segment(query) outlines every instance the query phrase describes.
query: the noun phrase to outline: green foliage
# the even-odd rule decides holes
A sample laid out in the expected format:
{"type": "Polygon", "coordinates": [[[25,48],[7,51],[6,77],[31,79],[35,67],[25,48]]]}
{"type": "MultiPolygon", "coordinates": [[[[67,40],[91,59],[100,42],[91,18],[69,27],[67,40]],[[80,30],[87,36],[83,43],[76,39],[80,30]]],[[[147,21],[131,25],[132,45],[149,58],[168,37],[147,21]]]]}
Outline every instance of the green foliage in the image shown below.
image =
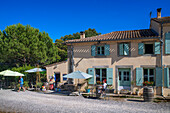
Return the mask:
{"type": "Polygon", "coordinates": [[[42,82],[37,82],[37,84],[35,85],[37,88],[41,88],[43,84],[42,82]]]}
{"type": "Polygon", "coordinates": [[[32,66],[38,63],[41,64],[49,64],[55,62],[56,62],[57,49],[53,43],[52,39],[49,37],[48,33],[43,32],[39,32],[39,30],[32,27],[28,25],[25,26],[21,24],[17,24],[15,25],[7,26],[5,30],[4,29],[2,33],[0,30],[0,61],[1,63],[10,65],[13,67],[22,66],[28,64],[32,65],[32,66]]]}
{"type": "Polygon", "coordinates": [[[24,85],[23,86],[28,88],[29,87],[28,83],[30,83],[28,81],[24,81],[24,85]]]}
{"type": "MultiPolygon", "coordinates": [[[[58,49],[57,48],[58,52],[58,56],[60,56],[60,58],[57,58],[57,61],[65,61],[67,58],[67,45],[62,44],[64,43],[64,41],[76,39],[80,39],[80,33],[78,32],[76,33],[75,33],[68,35],[64,35],[66,36],[59,38],[61,39],[56,39],[55,41],[55,45],[58,49]]],[[[97,36],[95,35],[99,35],[102,33],[97,33],[95,29],[88,28],[90,29],[86,30],[85,31],[85,35],[86,39],[88,37],[97,36]]]]}
{"type": "Polygon", "coordinates": [[[28,74],[24,71],[29,70],[35,68],[35,66],[27,65],[25,65],[21,67],[14,67],[10,69],[10,70],[18,72],[25,74],[28,74]]]}
{"type": "Polygon", "coordinates": [[[88,85],[84,87],[86,88],[84,89],[88,89],[88,85]]]}
{"type": "Polygon", "coordinates": [[[18,82],[17,87],[19,90],[20,85],[18,82]]]}

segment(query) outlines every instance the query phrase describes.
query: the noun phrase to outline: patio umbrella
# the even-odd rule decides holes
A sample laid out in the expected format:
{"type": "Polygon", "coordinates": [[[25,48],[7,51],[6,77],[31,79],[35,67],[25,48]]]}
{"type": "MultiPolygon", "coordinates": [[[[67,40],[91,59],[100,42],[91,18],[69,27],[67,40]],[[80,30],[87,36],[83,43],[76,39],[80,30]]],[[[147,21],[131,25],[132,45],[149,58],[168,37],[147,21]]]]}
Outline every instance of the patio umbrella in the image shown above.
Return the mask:
{"type": "MultiPolygon", "coordinates": [[[[12,77],[19,76],[24,76],[24,74],[17,72],[15,72],[10,70],[7,70],[0,72],[0,75],[7,76],[12,76],[10,77],[14,76],[12,77]]],[[[16,83],[16,79],[15,77],[15,81],[16,83]]],[[[8,82],[8,77],[7,80],[8,82]]],[[[16,87],[16,86],[15,85],[15,87],[16,87]]]]}
{"type": "Polygon", "coordinates": [[[40,68],[34,68],[26,71],[24,72],[32,73],[45,71],[47,70],[40,68]]]}
{"type": "Polygon", "coordinates": [[[87,79],[92,77],[92,75],[79,71],[74,71],[76,72],[73,72],[62,77],[68,78],[79,79],[87,79]]]}
{"type": "MultiPolygon", "coordinates": [[[[92,75],[79,71],[74,71],[76,72],[73,72],[62,77],[64,77],[76,79],[78,79],[78,83],[79,83],[79,79],[87,79],[92,77],[92,75]]],[[[80,87],[79,89],[79,95],[80,93],[80,87]]]]}
{"type": "Polygon", "coordinates": [[[7,76],[24,76],[24,74],[17,72],[15,72],[10,70],[6,70],[1,72],[0,71],[0,75],[7,76]]]}
{"type": "MultiPolygon", "coordinates": [[[[47,71],[45,69],[39,68],[34,68],[32,69],[24,71],[28,73],[33,73],[47,71]]],[[[36,84],[38,81],[38,77],[40,82],[40,77],[39,75],[36,79],[36,84]]]]}

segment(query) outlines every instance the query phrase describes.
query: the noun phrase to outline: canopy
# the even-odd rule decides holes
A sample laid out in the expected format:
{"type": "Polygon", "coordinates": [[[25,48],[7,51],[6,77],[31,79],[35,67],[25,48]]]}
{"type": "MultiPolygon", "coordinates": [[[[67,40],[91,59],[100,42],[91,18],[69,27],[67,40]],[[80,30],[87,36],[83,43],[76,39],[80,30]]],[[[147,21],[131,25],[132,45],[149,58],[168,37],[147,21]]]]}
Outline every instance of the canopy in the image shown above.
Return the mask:
{"type": "Polygon", "coordinates": [[[0,75],[7,76],[24,76],[24,74],[17,72],[15,72],[10,70],[6,70],[1,72],[0,71],[0,75]]]}
{"type": "Polygon", "coordinates": [[[62,77],[68,78],[79,79],[87,79],[92,77],[92,75],[79,71],[74,71],[76,72],[73,72],[62,77]]]}
{"type": "Polygon", "coordinates": [[[29,73],[40,72],[45,71],[45,69],[39,68],[34,68],[26,71],[24,71],[29,73]]]}

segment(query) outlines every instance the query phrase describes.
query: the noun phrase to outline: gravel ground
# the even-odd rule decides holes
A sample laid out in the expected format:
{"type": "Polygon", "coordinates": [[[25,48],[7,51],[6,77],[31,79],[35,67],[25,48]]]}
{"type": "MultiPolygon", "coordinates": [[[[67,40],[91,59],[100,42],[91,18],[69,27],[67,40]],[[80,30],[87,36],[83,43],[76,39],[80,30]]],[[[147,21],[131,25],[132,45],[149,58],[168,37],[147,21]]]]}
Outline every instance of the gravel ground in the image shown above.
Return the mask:
{"type": "Polygon", "coordinates": [[[160,112],[165,113],[170,113],[170,104],[169,102],[159,103],[149,103],[137,101],[126,101],[126,99],[124,99],[125,101],[104,100],[90,99],[86,99],[82,97],[78,96],[64,96],[48,94],[43,94],[41,93],[28,91],[24,92],[16,92],[9,90],[0,90],[0,112],[17,112],[32,113],[37,112],[35,113],[42,112],[40,113],[64,112],[89,113],[110,112],[119,112],[126,113],[130,112],[130,113],[134,112],[136,113],[140,112],[145,113],[145,112],[154,113],[160,112]]]}

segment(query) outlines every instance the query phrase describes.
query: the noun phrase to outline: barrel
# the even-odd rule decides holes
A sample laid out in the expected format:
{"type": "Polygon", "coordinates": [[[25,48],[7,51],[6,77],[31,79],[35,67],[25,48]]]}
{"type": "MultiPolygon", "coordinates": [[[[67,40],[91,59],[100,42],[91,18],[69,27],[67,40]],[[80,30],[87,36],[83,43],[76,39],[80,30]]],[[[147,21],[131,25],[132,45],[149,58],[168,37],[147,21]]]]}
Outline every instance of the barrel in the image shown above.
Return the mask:
{"type": "Polygon", "coordinates": [[[152,102],[154,97],[154,92],[152,87],[144,87],[143,92],[143,97],[145,102],[152,102]]]}

